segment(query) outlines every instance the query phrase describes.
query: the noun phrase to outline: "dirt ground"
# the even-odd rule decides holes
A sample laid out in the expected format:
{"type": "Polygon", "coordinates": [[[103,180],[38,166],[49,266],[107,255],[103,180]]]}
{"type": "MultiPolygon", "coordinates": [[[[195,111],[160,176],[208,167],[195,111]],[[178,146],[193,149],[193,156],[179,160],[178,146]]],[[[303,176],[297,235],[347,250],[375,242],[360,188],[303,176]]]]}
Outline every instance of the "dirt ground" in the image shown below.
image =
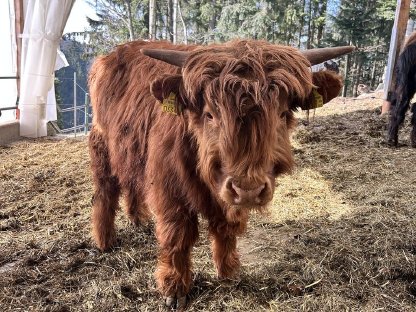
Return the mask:
{"type": "MultiPolygon", "coordinates": [[[[410,149],[408,121],[400,135],[401,147],[389,148],[384,143],[386,119],[379,116],[381,100],[368,98],[358,100],[338,98],[316,112],[315,120],[309,126],[304,126],[304,114],[299,114],[300,122],[292,140],[298,168],[292,175],[281,177],[269,215],[252,215],[247,234],[238,242],[243,264],[239,280],[225,282],[216,280],[206,233],[202,228],[199,242],[193,252],[194,278],[188,311],[416,311],[416,149],[410,149]]],[[[22,141],[7,147],[0,147],[0,311],[165,311],[161,299],[155,288],[153,273],[156,261],[157,249],[152,226],[139,228],[130,225],[123,212],[117,216],[118,246],[112,252],[102,253],[95,248],[90,236],[90,211],[92,194],[86,138],[48,139],[22,141]]]]}

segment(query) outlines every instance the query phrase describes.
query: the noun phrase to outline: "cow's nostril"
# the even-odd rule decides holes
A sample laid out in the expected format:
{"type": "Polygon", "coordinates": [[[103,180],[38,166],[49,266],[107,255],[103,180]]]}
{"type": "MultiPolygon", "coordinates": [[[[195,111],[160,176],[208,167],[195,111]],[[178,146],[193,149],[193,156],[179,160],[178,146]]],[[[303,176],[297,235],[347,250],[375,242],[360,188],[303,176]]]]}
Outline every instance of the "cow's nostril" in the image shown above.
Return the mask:
{"type": "Polygon", "coordinates": [[[231,179],[229,179],[226,183],[226,188],[229,190],[233,189],[232,188],[232,184],[233,184],[231,179]]]}
{"type": "Polygon", "coordinates": [[[237,194],[239,195],[237,196],[240,196],[246,192],[246,191],[241,188],[239,186],[238,187],[236,183],[234,183],[234,180],[231,184],[232,190],[237,194]]]}
{"type": "Polygon", "coordinates": [[[258,194],[255,200],[258,204],[262,203],[263,201],[269,197],[269,192],[270,194],[267,183],[265,183],[262,187],[262,188],[258,194]]]}
{"type": "Polygon", "coordinates": [[[232,196],[233,197],[235,198],[239,196],[234,187],[234,184],[231,179],[226,182],[226,188],[230,193],[232,196]]]}
{"type": "Polygon", "coordinates": [[[262,188],[259,193],[258,196],[260,198],[264,197],[264,194],[265,196],[268,190],[267,189],[267,183],[265,183],[262,187],[262,188]]]}

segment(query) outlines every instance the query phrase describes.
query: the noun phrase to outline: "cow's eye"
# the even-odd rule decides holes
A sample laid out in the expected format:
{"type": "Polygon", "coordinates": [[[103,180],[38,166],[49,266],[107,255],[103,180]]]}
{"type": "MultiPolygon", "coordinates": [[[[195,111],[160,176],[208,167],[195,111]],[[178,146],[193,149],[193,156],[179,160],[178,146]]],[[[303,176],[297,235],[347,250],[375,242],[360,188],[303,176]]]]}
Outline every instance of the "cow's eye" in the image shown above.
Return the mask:
{"type": "Polygon", "coordinates": [[[212,114],[208,112],[205,113],[205,118],[209,120],[212,120],[213,118],[212,114]]]}
{"type": "Polygon", "coordinates": [[[280,118],[284,119],[285,118],[286,118],[289,112],[287,111],[285,111],[280,114],[280,118]]]}

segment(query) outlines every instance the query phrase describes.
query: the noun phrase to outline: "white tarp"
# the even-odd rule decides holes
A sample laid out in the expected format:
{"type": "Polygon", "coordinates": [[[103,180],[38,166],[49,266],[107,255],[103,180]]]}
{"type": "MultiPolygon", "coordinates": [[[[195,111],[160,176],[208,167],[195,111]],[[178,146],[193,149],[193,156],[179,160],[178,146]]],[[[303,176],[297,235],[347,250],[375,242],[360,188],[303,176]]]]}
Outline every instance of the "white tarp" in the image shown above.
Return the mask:
{"type": "MultiPolygon", "coordinates": [[[[53,121],[57,120],[57,107],[55,91],[54,83],[53,83],[51,88],[48,93],[46,104],[47,102],[46,109],[46,121],[53,121]]],[[[64,54],[59,50],[57,50],[57,56],[54,71],[56,71],[64,67],[70,66],[64,54]]]]}
{"type": "Polygon", "coordinates": [[[22,49],[20,97],[19,101],[20,115],[20,135],[22,136],[35,138],[47,135],[47,111],[56,110],[56,104],[50,103],[55,106],[47,110],[46,107],[48,91],[52,88],[54,80],[54,74],[58,45],[73,4],[75,0],[25,0],[25,13],[24,30],[22,36],[22,49]]]}
{"type": "MultiPolygon", "coordinates": [[[[5,77],[16,77],[16,44],[14,20],[15,22],[13,0],[8,1],[0,0],[0,40],[1,44],[0,53],[0,76],[5,77]]],[[[0,79],[0,108],[11,107],[16,106],[17,92],[17,84],[16,79],[0,79]]],[[[15,110],[2,111],[0,118],[0,123],[8,122],[16,119],[15,110]]]]}

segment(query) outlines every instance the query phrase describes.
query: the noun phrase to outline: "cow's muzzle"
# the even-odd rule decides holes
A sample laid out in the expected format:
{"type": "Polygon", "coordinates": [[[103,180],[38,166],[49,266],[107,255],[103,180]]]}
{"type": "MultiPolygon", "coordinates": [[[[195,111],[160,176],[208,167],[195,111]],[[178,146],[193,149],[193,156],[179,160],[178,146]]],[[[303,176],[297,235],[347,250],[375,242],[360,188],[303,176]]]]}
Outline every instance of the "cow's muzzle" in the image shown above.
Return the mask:
{"type": "Polygon", "coordinates": [[[269,179],[265,179],[258,182],[249,182],[231,177],[228,177],[225,182],[221,194],[224,200],[230,204],[234,206],[246,206],[250,207],[257,206],[262,206],[266,204],[271,200],[273,195],[273,191],[269,179]]]}

